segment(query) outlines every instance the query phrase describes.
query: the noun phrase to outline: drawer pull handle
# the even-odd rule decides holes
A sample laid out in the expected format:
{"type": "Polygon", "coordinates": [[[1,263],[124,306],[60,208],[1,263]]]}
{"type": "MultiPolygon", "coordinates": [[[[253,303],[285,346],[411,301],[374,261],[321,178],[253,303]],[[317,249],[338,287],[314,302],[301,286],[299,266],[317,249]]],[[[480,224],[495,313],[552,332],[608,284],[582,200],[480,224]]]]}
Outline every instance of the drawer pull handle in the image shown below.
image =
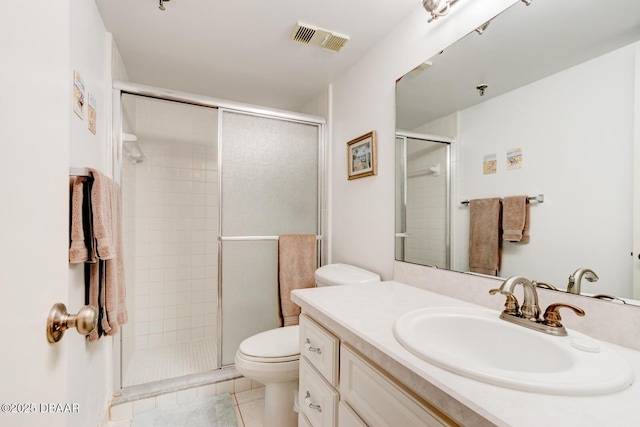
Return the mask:
{"type": "Polygon", "coordinates": [[[306,338],[305,343],[305,348],[309,351],[317,353],[319,355],[321,355],[321,349],[318,347],[312,347],[309,338],[306,338]]]}
{"type": "Polygon", "coordinates": [[[320,405],[316,405],[312,403],[311,397],[309,391],[306,391],[305,402],[305,403],[309,408],[317,410],[318,412],[322,412],[322,409],[320,405]]]}

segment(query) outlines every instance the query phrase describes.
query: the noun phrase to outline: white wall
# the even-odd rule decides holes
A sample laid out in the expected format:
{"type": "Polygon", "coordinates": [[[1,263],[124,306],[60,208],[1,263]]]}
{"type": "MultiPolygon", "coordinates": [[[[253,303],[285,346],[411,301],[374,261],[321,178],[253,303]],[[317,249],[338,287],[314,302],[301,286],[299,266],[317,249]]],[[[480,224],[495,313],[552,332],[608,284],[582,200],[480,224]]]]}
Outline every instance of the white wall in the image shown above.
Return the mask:
{"type": "Polygon", "coordinates": [[[418,1],[415,11],[366,56],[332,84],[330,118],[332,125],[330,144],[331,168],[331,262],[344,262],[360,266],[379,273],[385,279],[392,278],[394,254],[394,203],[395,109],[394,105],[396,80],[417,65],[473,30],[515,2],[514,0],[494,0],[490,1],[460,2],[453,7],[449,15],[431,23],[427,23],[427,15],[418,1]],[[346,143],[351,140],[374,129],[377,134],[378,156],[378,176],[348,181],[346,174],[346,143]]]}
{"type": "MultiPolygon", "coordinates": [[[[518,274],[562,287],[566,286],[568,276],[579,267],[593,268],[601,279],[596,283],[583,282],[582,291],[631,297],[632,208],[632,188],[633,118],[635,45],[631,45],[460,112],[460,181],[461,199],[544,193],[545,203],[531,205],[531,241],[526,244],[504,242],[500,276],[507,277],[518,274]],[[518,147],[523,149],[522,169],[506,170],[506,151],[518,147]],[[497,154],[498,166],[496,174],[482,175],[483,155],[497,154]]],[[[457,270],[468,271],[468,208],[455,203],[456,225],[457,270]]]]}
{"type": "MultiPolygon", "coordinates": [[[[68,77],[71,82],[74,70],[78,71],[83,78],[86,90],[94,95],[97,103],[97,130],[95,135],[89,130],[86,109],[83,121],[67,106],[70,133],[69,156],[69,167],[93,167],[111,176],[110,140],[111,132],[111,90],[109,66],[111,53],[110,42],[95,3],[82,0],[71,0],[70,5],[70,52],[68,77]]],[[[65,337],[70,350],[67,399],[80,404],[83,409],[77,416],[69,417],[67,425],[80,427],[96,425],[100,420],[105,409],[105,404],[112,394],[113,360],[113,337],[104,337],[94,343],[90,343],[73,331],[69,331],[65,337]],[[88,386],[92,392],[87,393],[88,386]]],[[[83,264],[69,266],[68,310],[76,312],[84,303],[85,292],[84,287],[83,264]]]]}

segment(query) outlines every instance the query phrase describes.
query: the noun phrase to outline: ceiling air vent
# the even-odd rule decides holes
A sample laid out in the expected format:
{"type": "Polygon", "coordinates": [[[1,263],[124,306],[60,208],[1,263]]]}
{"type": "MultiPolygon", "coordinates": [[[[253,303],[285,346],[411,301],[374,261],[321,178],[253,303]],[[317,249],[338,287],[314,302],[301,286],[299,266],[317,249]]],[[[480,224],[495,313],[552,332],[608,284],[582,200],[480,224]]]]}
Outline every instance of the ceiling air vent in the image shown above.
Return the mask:
{"type": "Polygon", "coordinates": [[[291,35],[292,40],[305,44],[316,45],[335,52],[339,51],[346,43],[349,39],[349,36],[340,34],[316,27],[298,22],[291,35]]]}

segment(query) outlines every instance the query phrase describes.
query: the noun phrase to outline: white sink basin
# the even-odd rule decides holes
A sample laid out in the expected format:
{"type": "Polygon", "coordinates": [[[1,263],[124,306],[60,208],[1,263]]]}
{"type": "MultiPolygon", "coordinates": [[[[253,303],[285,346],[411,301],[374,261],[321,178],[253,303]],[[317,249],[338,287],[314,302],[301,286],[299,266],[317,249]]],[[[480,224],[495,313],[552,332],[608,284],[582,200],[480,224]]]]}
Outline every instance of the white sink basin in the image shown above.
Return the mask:
{"type": "Polygon", "coordinates": [[[627,362],[613,349],[603,343],[571,330],[566,337],[552,336],[501,320],[497,311],[471,307],[442,307],[421,309],[406,314],[399,318],[394,325],[394,334],[402,345],[421,359],[462,376],[509,388],[533,392],[563,395],[598,395],[612,393],[627,388],[633,381],[633,373],[627,362]]]}

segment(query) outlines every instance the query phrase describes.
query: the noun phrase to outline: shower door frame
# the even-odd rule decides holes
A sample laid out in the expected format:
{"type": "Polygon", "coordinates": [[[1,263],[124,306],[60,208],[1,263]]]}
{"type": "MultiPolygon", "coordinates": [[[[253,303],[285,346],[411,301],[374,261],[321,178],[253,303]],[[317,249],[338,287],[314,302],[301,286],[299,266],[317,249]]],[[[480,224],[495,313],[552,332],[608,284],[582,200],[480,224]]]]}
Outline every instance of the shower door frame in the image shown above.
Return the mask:
{"type": "MultiPolygon", "coordinates": [[[[455,142],[454,138],[431,134],[421,133],[397,129],[395,135],[395,144],[402,140],[402,188],[402,196],[400,214],[401,230],[395,233],[394,246],[394,258],[397,251],[395,247],[397,244],[397,239],[402,239],[403,255],[403,263],[405,255],[404,251],[405,239],[409,237],[406,227],[407,195],[407,160],[407,140],[411,139],[442,144],[446,147],[445,193],[445,234],[446,268],[450,270],[452,263],[452,247],[451,243],[452,227],[451,210],[452,190],[451,170],[452,168],[452,158],[451,154],[452,146],[455,142]]],[[[398,167],[398,162],[396,158],[396,167],[398,167]]],[[[398,217],[395,222],[397,226],[398,217]]]]}
{"type": "MultiPolygon", "coordinates": [[[[318,195],[317,218],[318,242],[317,261],[320,266],[322,259],[324,234],[323,205],[325,189],[325,167],[326,163],[325,150],[326,143],[325,134],[326,119],[322,117],[242,103],[206,96],[160,88],[136,83],[114,80],[112,84],[112,124],[111,149],[107,148],[106,161],[112,163],[114,180],[120,185],[122,184],[123,142],[122,119],[122,94],[129,94],[192,105],[218,109],[219,118],[223,112],[233,112],[318,126],[318,195]]],[[[217,370],[222,368],[222,336],[221,277],[221,245],[220,226],[222,205],[221,201],[222,195],[220,191],[221,157],[218,156],[218,233],[218,279],[217,324],[217,370]]],[[[114,395],[119,395],[122,390],[122,334],[113,341],[114,395]]],[[[220,126],[217,133],[220,135],[220,126]]]]}

